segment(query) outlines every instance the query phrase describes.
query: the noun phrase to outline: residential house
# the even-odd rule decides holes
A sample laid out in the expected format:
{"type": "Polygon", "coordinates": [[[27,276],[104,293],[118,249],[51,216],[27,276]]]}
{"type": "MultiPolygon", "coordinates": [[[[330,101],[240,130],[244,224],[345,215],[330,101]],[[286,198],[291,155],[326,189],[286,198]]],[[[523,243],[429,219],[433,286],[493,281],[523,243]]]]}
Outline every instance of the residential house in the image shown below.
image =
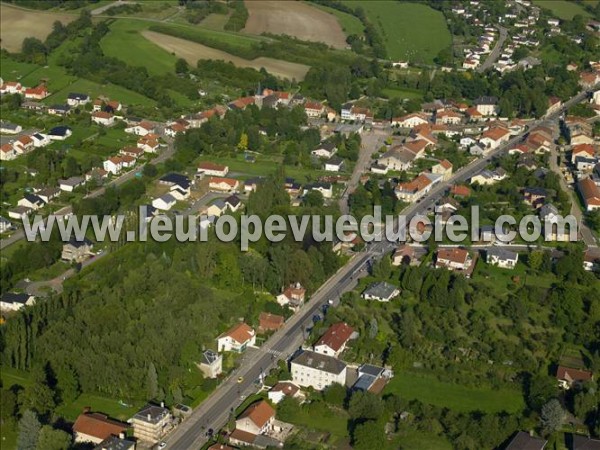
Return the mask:
{"type": "Polygon", "coordinates": [[[562,105],[562,102],[560,98],[552,96],[548,98],[548,108],[545,115],[550,116],[561,110],[562,105]]]}
{"type": "Polygon", "coordinates": [[[486,147],[490,149],[494,149],[506,142],[510,139],[510,131],[503,127],[491,127],[483,133],[480,143],[486,147]]]}
{"type": "Polygon", "coordinates": [[[557,208],[551,204],[544,204],[539,210],[539,215],[544,235],[544,239],[547,241],[556,241],[565,242],[570,240],[570,232],[576,230],[575,226],[572,231],[571,226],[560,214],[557,208]],[[566,225],[569,225],[568,229],[566,225]]]}
{"type": "Polygon", "coordinates": [[[69,93],[67,99],[67,104],[72,107],[82,106],[86,104],[91,100],[89,96],[85,94],[77,93],[69,93]]]}
{"type": "Polygon", "coordinates": [[[400,290],[395,286],[386,282],[377,282],[369,285],[363,292],[361,296],[367,300],[374,300],[382,302],[389,302],[400,294],[400,290]]]}
{"type": "Polygon", "coordinates": [[[26,193],[22,199],[18,200],[17,205],[22,206],[33,209],[33,210],[37,210],[45,206],[46,202],[41,198],[38,195],[26,193]]]}
{"type": "Polygon", "coordinates": [[[600,258],[591,251],[587,250],[584,254],[583,268],[587,271],[593,272],[600,268],[600,258]]]}
{"type": "Polygon", "coordinates": [[[579,79],[579,85],[585,89],[593,88],[596,84],[600,83],[600,73],[594,72],[581,72],[579,79]]]}
{"type": "Polygon", "coordinates": [[[233,194],[225,199],[225,203],[227,207],[231,212],[235,212],[243,206],[242,202],[241,201],[237,195],[233,194]]]}
{"type": "Polygon", "coordinates": [[[0,160],[4,161],[8,161],[16,159],[18,155],[15,149],[12,144],[8,143],[1,145],[0,150],[0,160]]]}
{"type": "Polygon", "coordinates": [[[92,413],[87,411],[78,416],[73,426],[74,443],[89,443],[98,444],[113,435],[117,436],[127,432],[128,424],[109,419],[106,415],[99,413],[92,413]]]}
{"type": "Polygon", "coordinates": [[[421,174],[411,181],[409,182],[400,183],[396,186],[395,191],[396,197],[401,200],[411,203],[416,201],[428,193],[433,186],[432,180],[425,174],[421,174]]]}
{"type": "Polygon", "coordinates": [[[386,174],[388,170],[399,171],[404,171],[410,169],[416,157],[415,153],[414,153],[400,145],[393,147],[382,155],[377,161],[377,165],[384,167],[386,174]]]}
{"type": "Polygon", "coordinates": [[[125,128],[125,132],[134,134],[142,137],[146,136],[155,132],[154,126],[150,123],[146,121],[143,121],[131,127],[125,128]]]}
{"type": "Polygon", "coordinates": [[[219,217],[224,214],[227,210],[227,206],[224,200],[220,199],[216,199],[211,205],[206,208],[205,215],[209,216],[219,217]]]}
{"type": "Polygon", "coordinates": [[[174,123],[165,128],[165,133],[167,136],[174,137],[178,134],[185,132],[189,126],[189,122],[186,121],[182,119],[179,119],[181,120],[174,123]]]}
{"type": "Polygon", "coordinates": [[[77,188],[85,184],[85,180],[81,177],[74,176],[67,179],[58,181],[60,190],[68,192],[73,192],[77,188]]]}
{"type": "Polygon", "coordinates": [[[293,310],[297,310],[299,308],[303,305],[305,300],[306,290],[299,282],[294,284],[290,284],[287,288],[283,289],[281,294],[276,297],[276,302],[282,306],[287,306],[293,310]]]}
{"type": "Polygon", "coordinates": [[[600,450],[600,440],[591,438],[592,437],[581,435],[573,434],[567,438],[570,442],[569,450],[600,450]]]}
{"type": "Polygon", "coordinates": [[[477,122],[481,121],[486,120],[486,117],[474,106],[469,108],[465,111],[465,113],[468,120],[468,121],[473,122],[477,122]]]}
{"type": "Polygon", "coordinates": [[[589,381],[593,380],[593,376],[592,372],[584,370],[577,369],[559,365],[557,368],[556,377],[558,381],[560,387],[564,389],[569,389],[576,385],[589,381]]]}
{"type": "Polygon", "coordinates": [[[436,262],[435,264],[437,268],[441,267],[453,270],[467,270],[470,266],[472,261],[468,251],[462,248],[445,248],[443,249],[439,249],[436,254],[436,262]]]}
{"type": "Polygon", "coordinates": [[[5,233],[5,232],[10,230],[12,226],[11,222],[3,217],[1,215],[0,218],[0,234],[5,233]]]}
{"type": "Polygon", "coordinates": [[[340,158],[336,156],[334,156],[325,161],[324,168],[325,171],[336,172],[338,172],[342,170],[344,165],[344,161],[340,158]]]}
{"type": "Polygon", "coordinates": [[[123,169],[124,165],[123,157],[119,156],[112,156],[103,162],[103,169],[112,174],[117,175],[123,169]]]}
{"type": "Polygon", "coordinates": [[[252,96],[249,96],[245,97],[239,98],[228,104],[228,107],[233,110],[245,110],[247,107],[256,103],[256,98],[252,96]]]}
{"type": "Polygon", "coordinates": [[[21,83],[12,81],[9,81],[4,83],[0,83],[0,94],[22,94],[24,90],[24,88],[21,83]]]}
{"type": "Polygon", "coordinates": [[[259,316],[259,323],[258,332],[263,333],[272,331],[276,331],[283,327],[286,319],[282,316],[266,312],[261,312],[259,316]]]}
{"type": "Polygon", "coordinates": [[[453,125],[457,125],[461,123],[462,119],[462,115],[452,110],[443,110],[436,112],[435,119],[435,124],[453,125]]]}
{"type": "Polygon", "coordinates": [[[391,119],[391,127],[397,126],[403,128],[412,128],[421,125],[428,124],[427,116],[421,113],[413,113],[400,117],[391,119]]]}
{"type": "Polygon", "coordinates": [[[31,137],[33,144],[35,148],[44,147],[50,144],[51,140],[50,139],[47,135],[40,133],[34,133],[31,137]]]}
{"type": "Polygon", "coordinates": [[[572,147],[571,160],[571,164],[576,164],[578,158],[594,158],[596,155],[596,149],[594,145],[588,144],[580,144],[572,147]]]}
{"type": "Polygon", "coordinates": [[[496,115],[498,111],[498,99],[495,97],[488,96],[478,97],[474,102],[476,109],[481,115],[486,116],[496,115]]]}
{"type": "Polygon", "coordinates": [[[4,121],[0,121],[0,133],[5,134],[16,134],[21,132],[22,131],[22,127],[23,126],[4,121]]]}
{"type": "Polygon", "coordinates": [[[314,352],[325,355],[337,357],[344,351],[348,342],[356,336],[354,329],[344,322],[338,322],[338,323],[331,325],[328,329],[314,345],[314,352]]]}
{"type": "Polygon", "coordinates": [[[237,192],[239,189],[239,181],[235,179],[230,178],[218,177],[211,177],[209,180],[209,190],[217,192],[237,192]]]}
{"type": "Polygon", "coordinates": [[[527,204],[535,208],[540,208],[544,204],[545,200],[548,195],[547,189],[536,187],[527,187],[522,190],[523,196],[523,201],[527,204]]]}
{"type": "Polygon", "coordinates": [[[127,156],[131,157],[135,159],[141,158],[144,154],[144,153],[143,149],[136,147],[131,146],[127,146],[118,151],[120,155],[127,156]]]}
{"type": "Polygon", "coordinates": [[[491,185],[503,180],[507,177],[506,173],[503,168],[498,168],[494,170],[485,169],[476,175],[471,178],[470,182],[473,184],[477,183],[481,185],[491,185]]]}
{"type": "Polygon", "coordinates": [[[275,411],[266,401],[262,400],[251,405],[240,415],[236,421],[236,427],[229,437],[229,442],[237,445],[246,446],[251,446],[254,448],[273,448],[282,447],[283,443],[270,436],[271,432],[275,431],[280,428],[275,425],[275,411]]]}
{"type": "Polygon", "coordinates": [[[404,244],[397,248],[394,252],[392,256],[392,265],[399,266],[405,264],[415,265],[419,263],[414,250],[410,245],[404,244]]]}
{"type": "Polygon", "coordinates": [[[206,176],[225,177],[229,171],[228,166],[214,163],[206,161],[199,163],[197,171],[198,175],[206,176]]]}
{"type": "Polygon", "coordinates": [[[325,107],[320,102],[308,101],[304,104],[304,109],[306,114],[308,118],[317,118],[321,116],[325,111],[325,107]]]}
{"type": "Polygon", "coordinates": [[[93,242],[85,238],[81,240],[72,239],[68,242],[64,244],[62,250],[61,259],[70,262],[75,262],[79,263],[82,262],[90,256],[94,254],[92,252],[93,246],[93,242]]]}
{"type": "Polygon", "coordinates": [[[136,442],[126,439],[123,433],[118,436],[112,435],[107,438],[98,444],[93,450],[135,450],[136,446],[136,442]]]}
{"type": "Polygon", "coordinates": [[[518,253],[510,251],[500,248],[489,248],[486,252],[486,261],[488,264],[497,266],[501,268],[508,269],[514,269],[518,261],[518,253]]]}
{"type": "Polygon", "coordinates": [[[41,85],[34,88],[29,88],[25,89],[25,91],[24,95],[26,99],[31,100],[42,100],[47,97],[49,93],[46,87],[42,85],[41,85]]]}
{"type": "Polygon", "coordinates": [[[427,132],[414,131],[410,133],[412,138],[413,136],[413,140],[409,141],[404,144],[404,148],[405,148],[415,154],[415,158],[419,158],[424,156],[424,151],[428,148],[436,145],[437,139],[427,132]]]}
{"type": "Polygon", "coordinates": [[[513,438],[509,443],[505,450],[543,450],[548,442],[544,439],[532,436],[530,433],[519,431],[513,438]]]}
{"type": "Polygon", "coordinates": [[[8,210],[8,216],[11,218],[18,220],[23,220],[30,214],[35,210],[25,206],[17,206],[8,210]]]}
{"type": "Polygon", "coordinates": [[[206,378],[217,378],[222,372],[222,355],[210,349],[203,352],[200,362],[198,366],[200,370],[206,378]]]}
{"type": "Polygon", "coordinates": [[[55,105],[49,106],[47,110],[47,113],[51,115],[64,116],[68,115],[71,111],[71,110],[70,106],[66,104],[62,105],[57,104],[55,105]]]}
{"type": "Polygon", "coordinates": [[[390,371],[380,367],[369,364],[363,364],[358,369],[358,376],[352,388],[353,391],[361,390],[362,391],[377,394],[381,393],[387,382],[393,375],[390,371]]]}
{"type": "Polygon", "coordinates": [[[470,196],[470,191],[469,187],[462,185],[454,185],[451,187],[450,194],[455,197],[464,198],[466,198],[470,196]]]}
{"type": "Polygon", "coordinates": [[[47,136],[52,140],[58,140],[62,141],[66,139],[72,135],[72,130],[70,127],[66,126],[58,126],[53,128],[48,132],[47,136]]]}
{"type": "Polygon", "coordinates": [[[18,138],[13,144],[13,146],[17,154],[23,154],[29,152],[35,148],[34,141],[30,136],[24,135],[18,138]]]}
{"type": "Polygon", "coordinates": [[[303,395],[299,387],[295,384],[289,381],[283,381],[279,382],[268,391],[268,398],[272,403],[277,404],[286,397],[297,398],[301,398],[303,395]]]}
{"type": "Polygon", "coordinates": [[[158,136],[154,135],[148,135],[140,138],[137,142],[137,146],[143,150],[148,153],[157,153],[159,149],[159,145],[158,136]]]}
{"type": "Polygon", "coordinates": [[[0,310],[7,311],[17,311],[27,306],[31,306],[35,304],[35,297],[26,293],[16,293],[6,292],[0,296],[0,310]]]}
{"type": "Polygon", "coordinates": [[[453,166],[451,162],[445,159],[432,167],[431,171],[433,174],[442,175],[442,180],[446,181],[450,179],[452,175],[453,170],[453,166]]]}
{"type": "Polygon", "coordinates": [[[311,153],[311,154],[320,158],[325,158],[329,159],[337,152],[337,148],[333,142],[321,142],[311,153]]]}
{"type": "Polygon", "coordinates": [[[160,406],[148,404],[134,415],[129,421],[132,425],[133,429],[133,436],[139,440],[150,444],[154,444],[161,440],[172,428],[172,416],[169,410],[162,405],[160,406]]]}
{"type": "Polygon", "coordinates": [[[317,390],[322,390],[336,383],[341,385],[345,385],[347,368],[345,363],[334,357],[310,351],[305,351],[291,361],[291,369],[292,382],[302,387],[312,387],[317,390]]]}
{"type": "Polygon", "coordinates": [[[331,183],[325,182],[318,182],[314,183],[305,185],[303,191],[303,195],[305,195],[311,190],[320,192],[325,199],[329,199],[333,197],[333,188],[331,183]]]}
{"type": "Polygon", "coordinates": [[[115,120],[115,116],[111,113],[104,111],[96,111],[91,114],[91,119],[94,123],[105,126],[112,126],[115,120]]]}
{"type": "Polygon", "coordinates": [[[587,211],[594,211],[600,209],[600,189],[590,178],[586,178],[578,182],[578,189],[587,211]]]}
{"type": "Polygon", "coordinates": [[[238,323],[226,332],[221,335],[217,338],[218,348],[218,352],[227,351],[231,351],[241,353],[249,346],[255,346],[256,335],[255,330],[245,323],[238,323]]]}
{"type": "Polygon", "coordinates": [[[177,200],[174,196],[169,193],[167,193],[162,196],[153,200],[152,202],[152,206],[157,209],[163,211],[168,211],[176,204],[177,200]]]}

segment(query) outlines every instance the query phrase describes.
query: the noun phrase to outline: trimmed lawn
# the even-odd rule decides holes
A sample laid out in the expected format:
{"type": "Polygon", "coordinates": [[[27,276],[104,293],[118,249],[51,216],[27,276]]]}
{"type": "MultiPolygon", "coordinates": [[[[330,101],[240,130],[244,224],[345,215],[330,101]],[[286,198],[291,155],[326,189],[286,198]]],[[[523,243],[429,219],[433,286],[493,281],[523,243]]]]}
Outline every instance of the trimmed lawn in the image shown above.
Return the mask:
{"type": "Polygon", "coordinates": [[[422,94],[420,91],[411,89],[391,88],[386,88],[382,90],[384,95],[391,99],[397,97],[409,99],[422,99],[422,94]]]}
{"type": "Polygon", "coordinates": [[[442,13],[423,4],[374,0],[351,0],[343,2],[352,7],[362,7],[370,21],[377,26],[386,46],[388,57],[393,60],[406,60],[417,62],[432,63],[434,58],[440,51],[451,45],[451,36],[442,13]]]}
{"type": "Polygon", "coordinates": [[[31,383],[28,372],[23,371],[16,369],[4,366],[0,367],[0,376],[4,388],[8,388],[14,385],[19,385],[25,387],[29,386],[31,383]]]}
{"type": "Polygon", "coordinates": [[[19,80],[23,77],[32,72],[40,67],[34,64],[26,63],[22,62],[18,62],[8,58],[2,57],[4,58],[0,58],[0,76],[6,81],[14,81],[19,80]]]}
{"type": "Polygon", "coordinates": [[[111,417],[122,421],[126,421],[134,415],[143,404],[137,404],[124,406],[117,400],[96,395],[88,394],[84,393],[76,400],[70,404],[62,406],[57,409],[57,413],[69,421],[74,421],[87,405],[94,411],[101,412],[111,417]]]}
{"type": "Polygon", "coordinates": [[[538,6],[549,10],[557,17],[564,20],[571,20],[574,16],[578,14],[584,17],[592,17],[589,13],[579,5],[573,1],[559,0],[533,0],[533,3],[538,6]]]}
{"type": "Polygon", "coordinates": [[[208,29],[223,31],[225,25],[228,21],[230,16],[229,14],[225,14],[211,13],[206,18],[201,21],[199,25],[208,29]]]}
{"type": "Polygon", "coordinates": [[[439,381],[435,378],[424,374],[399,371],[384,390],[388,393],[394,393],[406,399],[415,399],[425,403],[448,408],[460,412],[481,411],[491,413],[504,411],[511,412],[521,411],[524,407],[524,402],[521,392],[507,389],[495,390],[488,388],[475,388],[439,381]]]}
{"type": "Polygon", "coordinates": [[[22,79],[21,83],[26,86],[36,86],[45,79],[47,82],[48,90],[52,93],[63,89],[73,83],[78,78],[67,74],[62,67],[54,66],[45,66],[31,72],[22,79]]]}
{"type": "Polygon", "coordinates": [[[318,407],[318,411],[311,411],[311,407],[303,407],[300,413],[293,418],[290,422],[310,429],[329,432],[337,440],[342,439],[348,436],[348,423],[349,417],[346,411],[339,409],[334,410],[324,405],[318,407]]]}
{"type": "Polygon", "coordinates": [[[438,436],[415,430],[408,431],[399,433],[401,437],[396,441],[401,448],[405,448],[413,450],[451,450],[454,448],[450,442],[445,438],[441,436],[438,436]]]}

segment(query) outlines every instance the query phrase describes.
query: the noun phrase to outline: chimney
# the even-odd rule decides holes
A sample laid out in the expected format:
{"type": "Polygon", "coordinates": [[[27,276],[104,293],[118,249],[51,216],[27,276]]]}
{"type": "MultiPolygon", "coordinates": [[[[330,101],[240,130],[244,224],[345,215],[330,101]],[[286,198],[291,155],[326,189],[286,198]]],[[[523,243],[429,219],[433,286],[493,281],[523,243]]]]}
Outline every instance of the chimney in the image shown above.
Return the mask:
{"type": "Polygon", "coordinates": [[[161,402],[160,405],[163,409],[165,406],[164,402],[161,402]]]}
{"type": "Polygon", "coordinates": [[[150,413],[148,413],[147,416],[147,420],[150,421],[151,421],[151,417],[152,417],[150,413]]]}
{"type": "Polygon", "coordinates": [[[120,432],[119,435],[119,439],[120,439],[124,440],[125,438],[126,437],[124,432],[120,432]]]}

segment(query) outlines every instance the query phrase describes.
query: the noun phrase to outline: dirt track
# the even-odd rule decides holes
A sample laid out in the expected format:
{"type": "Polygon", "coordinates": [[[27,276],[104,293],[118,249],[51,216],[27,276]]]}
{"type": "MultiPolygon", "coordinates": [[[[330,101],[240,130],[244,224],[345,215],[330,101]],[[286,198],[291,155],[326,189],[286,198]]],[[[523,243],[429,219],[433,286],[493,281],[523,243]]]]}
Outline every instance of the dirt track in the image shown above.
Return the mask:
{"type": "Polygon", "coordinates": [[[20,52],[23,40],[27,37],[35,37],[43,41],[52,30],[53,23],[58,20],[66,24],[77,18],[77,15],[50,12],[32,11],[14,7],[2,3],[0,6],[0,46],[11,52],[20,52]]]}
{"type": "Polygon", "coordinates": [[[280,1],[246,0],[245,5],[250,14],[243,32],[259,35],[266,32],[274,34],[286,34],[306,41],[321,42],[336,48],[346,48],[346,37],[336,18],[331,14],[302,2],[294,1],[280,1]]]}
{"type": "Polygon", "coordinates": [[[199,59],[208,59],[221,60],[230,62],[239,67],[249,67],[258,70],[262,67],[274,75],[284,78],[302,80],[305,76],[310,67],[305,65],[264,57],[260,57],[253,60],[247,60],[213,48],[197,43],[155,32],[149,31],[143,31],[142,36],[169,52],[175,53],[179,57],[184,58],[189,63],[195,66],[199,59]]]}

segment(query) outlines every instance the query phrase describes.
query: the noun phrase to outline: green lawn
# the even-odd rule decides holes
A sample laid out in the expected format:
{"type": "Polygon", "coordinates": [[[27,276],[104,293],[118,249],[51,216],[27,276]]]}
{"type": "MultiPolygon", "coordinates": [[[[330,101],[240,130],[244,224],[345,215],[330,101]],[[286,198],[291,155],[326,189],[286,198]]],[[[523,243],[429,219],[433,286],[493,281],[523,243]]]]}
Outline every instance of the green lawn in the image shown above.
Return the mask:
{"type": "Polygon", "coordinates": [[[363,7],[370,21],[378,27],[386,46],[388,57],[394,60],[407,60],[417,62],[432,63],[435,56],[443,49],[451,45],[451,37],[442,13],[422,4],[374,0],[350,0],[343,2],[353,7],[363,7]]]}
{"type": "Polygon", "coordinates": [[[23,387],[27,387],[30,383],[29,373],[8,367],[2,366],[0,369],[0,379],[1,377],[3,387],[8,388],[14,385],[19,385],[23,387]]]}
{"type": "Polygon", "coordinates": [[[579,5],[573,1],[561,0],[533,0],[533,3],[538,6],[549,10],[557,17],[564,20],[570,20],[577,14],[587,17],[592,17],[589,13],[579,5]]]}
{"type": "Polygon", "coordinates": [[[67,74],[63,67],[53,66],[40,67],[26,75],[21,81],[22,84],[26,86],[36,86],[44,80],[47,81],[48,90],[52,93],[61,90],[65,88],[77,80],[77,78],[67,74]]]}
{"type": "Polygon", "coordinates": [[[225,14],[211,13],[206,18],[201,21],[199,25],[205,28],[214,30],[223,31],[225,25],[228,21],[230,16],[229,14],[225,14]]]}
{"type": "Polygon", "coordinates": [[[83,410],[84,408],[89,406],[93,411],[105,413],[110,417],[123,421],[125,421],[133,416],[142,405],[138,404],[123,406],[118,400],[90,394],[83,394],[71,404],[62,406],[57,409],[57,413],[61,416],[70,421],[74,421],[83,410]]]}
{"type": "Polygon", "coordinates": [[[382,93],[390,99],[398,97],[408,99],[421,99],[423,95],[420,91],[411,89],[391,88],[386,88],[382,90],[382,93]]]}
{"type": "Polygon", "coordinates": [[[450,442],[445,438],[441,436],[438,436],[415,430],[409,430],[411,431],[401,432],[400,436],[397,440],[398,444],[401,448],[405,448],[413,450],[451,450],[454,448],[450,442]]]}
{"type": "Polygon", "coordinates": [[[504,411],[511,412],[520,412],[524,407],[524,401],[520,391],[504,389],[500,390],[493,390],[489,388],[475,388],[439,381],[435,378],[424,374],[401,371],[396,373],[394,377],[385,389],[386,393],[394,393],[406,399],[416,399],[424,403],[444,407],[461,412],[466,412],[478,410],[491,413],[504,411]]]}
{"type": "Polygon", "coordinates": [[[0,76],[6,81],[13,81],[18,80],[30,73],[39,68],[37,65],[23,62],[18,62],[8,58],[2,57],[0,60],[0,76]]]}
{"type": "Polygon", "coordinates": [[[352,35],[357,35],[362,36],[364,33],[364,27],[360,20],[356,17],[352,15],[342,11],[333,8],[318,4],[314,3],[310,3],[311,6],[316,7],[325,11],[335,16],[338,22],[347,36],[352,35]]]}

